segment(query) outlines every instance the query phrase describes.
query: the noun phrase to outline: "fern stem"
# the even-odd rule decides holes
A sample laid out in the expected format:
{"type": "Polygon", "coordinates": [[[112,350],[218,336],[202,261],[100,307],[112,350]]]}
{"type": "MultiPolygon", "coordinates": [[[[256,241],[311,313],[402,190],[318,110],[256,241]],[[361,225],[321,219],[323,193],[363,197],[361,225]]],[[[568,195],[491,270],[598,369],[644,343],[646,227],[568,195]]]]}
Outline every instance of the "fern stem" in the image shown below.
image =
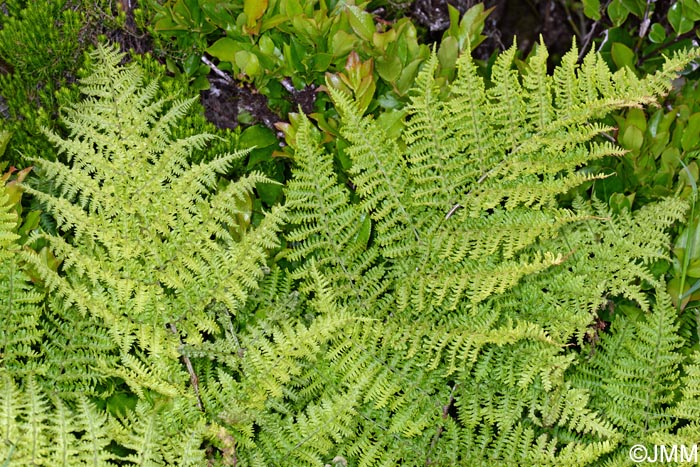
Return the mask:
{"type": "MultiPolygon", "coordinates": [[[[190,376],[190,380],[197,399],[197,405],[200,411],[204,412],[204,406],[201,397],[199,387],[199,379],[195,372],[191,361],[188,356],[183,354],[181,357],[183,362],[185,365],[190,376]]],[[[174,323],[169,323],[170,330],[179,338],[181,343],[182,343],[179,333],[174,323]]]]}

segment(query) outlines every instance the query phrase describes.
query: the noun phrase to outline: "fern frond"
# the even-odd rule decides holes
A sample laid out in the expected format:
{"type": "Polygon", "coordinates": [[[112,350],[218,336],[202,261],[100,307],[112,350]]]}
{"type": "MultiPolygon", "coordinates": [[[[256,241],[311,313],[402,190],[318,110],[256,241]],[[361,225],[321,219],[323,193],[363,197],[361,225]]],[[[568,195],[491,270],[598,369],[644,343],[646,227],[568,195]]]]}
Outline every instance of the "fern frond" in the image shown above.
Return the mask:
{"type": "Polygon", "coordinates": [[[675,399],[675,392],[678,387],[678,372],[683,358],[675,352],[682,346],[682,339],[675,334],[677,326],[670,298],[662,292],[657,292],[658,300],[652,313],[635,321],[618,315],[613,324],[613,333],[602,338],[589,361],[580,367],[576,373],[579,386],[591,391],[594,406],[599,407],[607,418],[631,436],[670,430],[676,424],[667,406],[675,399]]]}
{"type": "MultiPolygon", "coordinates": [[[[351,204],[346,189],[338,185],[330,159],[322,157],[318,137],[307,118],[303,116],[301,126],[297,134],[298,149],[296,156],[297,171],[295,177],[288,183],[286,207],[289,211],[289,222],[297,227],[286,236],[295,245],[289,256],[290,260],[318,258],[315,263],[334,284],[342,300],[365,301],[365,306],[369,306],[369,301],[381,293],[383,271],[381,265],[375,265],[378,254],[376,248],[368,249],[360,238],[361,231],[370,225],[370,220],[358,205],[351,204]],[[379,289],[372,292],[374,285],[379,289]],[[367,275],[375,280],[369,281],[367,275]]],[[[303,266],[295,273],[295,277],[309,277],[309,269],[303,266]]]]}
{"type": "Polygon", "coordinates": [[[374,219],[378,234],[377,241],[380,248],[385,249],[392,247],[389,257],[409,253],[413,243],[422,241],[419,233],[420,219],[409,210],[410,198],[407,181],[409,176],[400,156],[397,143],[387,138],[379,127],[363,118],[356,105],[347,95],[340,91],[330,90],[331,94],[343,119],[344,124],[341,128],[341,133],[351,144],[348,153],[354,162],[350,171],[357,193],[362,197],[361,208],[374,219]]]}

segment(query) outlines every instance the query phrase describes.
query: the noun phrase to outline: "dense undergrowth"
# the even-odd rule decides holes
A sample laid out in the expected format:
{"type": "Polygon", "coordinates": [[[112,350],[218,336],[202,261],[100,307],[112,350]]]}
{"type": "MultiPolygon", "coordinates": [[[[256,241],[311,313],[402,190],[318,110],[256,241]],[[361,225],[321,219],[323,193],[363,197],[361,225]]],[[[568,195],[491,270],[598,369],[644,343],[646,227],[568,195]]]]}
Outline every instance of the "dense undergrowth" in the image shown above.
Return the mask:
{"type": "Polygon", "coordinates": [[[0,462],[5,465],[377,466],[381,465],[632,466],[631,446],[694,446],[700,434],[700,208],[698,204],[700,137],[697,30],[700,2],[528,2],[545,37],[555,37],[547,11],[566,12],[579,46],[562,55],[526,38],[499,54],[494,26],[508,23],[510,2],[455,2],[433,18],[424,2],[248,1],[170,0],[141,2],[8,0],[0,7],[0,379],[0,462]]]}

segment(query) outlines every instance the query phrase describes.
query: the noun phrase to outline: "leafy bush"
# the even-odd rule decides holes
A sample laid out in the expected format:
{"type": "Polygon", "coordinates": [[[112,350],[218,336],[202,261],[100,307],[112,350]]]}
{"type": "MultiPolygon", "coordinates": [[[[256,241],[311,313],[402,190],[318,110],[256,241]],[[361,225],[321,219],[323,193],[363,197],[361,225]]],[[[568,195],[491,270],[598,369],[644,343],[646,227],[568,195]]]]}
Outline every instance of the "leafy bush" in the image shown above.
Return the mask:
{"type": "Polygon", "coordinates": [[[639,65],[646,72],[656,70],[663,62],[663,55],[693,46],[693,41],[699,37],[697,24],[700,20],[700,3],[696,0],[680,0],[669,2],[652,2],[644,0],[613,0],[601,5],[600,0],[583,0],[583,11],[586,16],[596,21],[590,33],[602,37],[600,51],[607,60],[618,67],[627,66],[635,68],[639,65]],[[603,28],[596,28],[598,20],[603,24],[603,28]]]}
{"type": "MultiPolygon", "coordinates": [[[[353,51],[361,60],[371,60],[361,94],[367,94],[367,107],[396,108],[411,87],[420,66],[428,56],[428,46],[418,43],[416,29],[408,18],[401,18],[391,25],[377,25],[372,15],[363,9],[365,3],[326,1],[300,2],[296,0],[223,2],[213,1],[168,0],[161,3],[152,0],[148,3],[155,12],[154,28],[164,48],[164,37],[172,36],[176,42],[176,50],[186,51],[186,58],[182,61],[185,74],[194,77],[194,88],[203,89],[209,87],[203,76],[210,70],[199,62],[204,51],[219,60],[218,68],[230,72],[237,81],[252,83],[255,89],[268,97],[272,109],[282,116],[296,110],[295,95],[305,89],[314,89],[323,84],[325,72],[341,72],[353,51]],[[373,98],[376,87],[378,99],[373,98]]],[[[480,36],[487,13],[479,3],[459,21],[457,9],[451,11],[453,25],[445,34],[446,43],[441,52],[441,61],[446,70],[453,69],[457,54],[469,47],[475,47],[484,39],[480,36]]]]}
{"type": "Polygon", "coordinates": [[[24,166],[24,158],[50,153],[50,146],[38,136],[41,125],[50,126],[59,106],[53,93],[71,79],[76,70],[75,65],[82,55],[82,47],[78,41],[83,18],[81,14],[67,7],[65,0],[50,0],[45,2],[11,2],[6,13],[0,13],[2,24],[0,31],[0,95],[5,109],[0,128],[13,134],[5,157],[14,165],[24,166]]]}

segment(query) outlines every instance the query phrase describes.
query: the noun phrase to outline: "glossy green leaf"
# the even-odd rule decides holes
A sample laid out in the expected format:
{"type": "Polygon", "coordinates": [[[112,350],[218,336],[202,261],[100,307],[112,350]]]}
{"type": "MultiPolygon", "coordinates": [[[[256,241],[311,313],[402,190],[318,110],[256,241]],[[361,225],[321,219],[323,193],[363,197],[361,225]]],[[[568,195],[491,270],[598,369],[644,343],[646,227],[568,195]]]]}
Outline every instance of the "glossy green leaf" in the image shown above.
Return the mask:
{"type": "Polygon", "coordinates": [[[700,278],[700,258],[695,258],[690,261],[688,265],[688,269],[686,271],[686,276],[693,278],[700,278]]]}
{"type": "MultiPolygon", "coordinates": [[[[682,294],[680,290],[681,284],[681,279],[678,277],[673,277],[668,283],[667,290],[672,299],[673,307],[679,307],[682,311],[690,300],[689,296],[685,296],[685,294],[682,294]],[[686,298],[680,300],[681,294],[686,298]],[[681,301],[680,307],[678,302],[681,301]]],[[[690,287],[688,283],[686,282],[683,288],[685,293],[690,287]]]]}
{"type": "Polygon", "coordinates": [[[649,33],[649,38],[651,42],[656,43],[663,43],[666,39],[666,32],[663,26],[658,23],[654,23],[651,27],[649,33]]]}
{"type": "Polygon", "coordinates": [[[662,165],[670,167],[674,169],[677,168],[680,163],[680,153],[678,148],[672,147],[667,147],[661,155],[661,159],[662,165]]]}
{"type": "Polygon", "coordinates": [[[396,84],[398,90],[401,95],[405,94],[411,87],[418,72],[419,67],[424,61],[417,59],[410,63],[403,69],[400,77],[396,84]]]}
{"type": "Polygon", "coordinates": [[[238,68],[243,72],[250,77],[256,76],[260,71],[260,65],[259,60],[255,54],[244,50],[241,50],[235,53],[235,63],[238,68]]]}
{"type": "Polygon", "coordinates": [[[389,110],[381,113],[377,118],[377,124],[382,127],[386,136],[390,138],[399,138],[404,127],[404,118],[406,114],[405,108],[401,110],[389,110]]]}
{"type": "Polygon", "coordinates": [[[633,14],[639,18],[643,17],[647,4],[646,0],[621,0],[621,2],[624,6],[626,8],[633,14]]]}
{"type": "Polygon", "coordinates": [[[201,91],[210,89],[210,83],[207,77],[207,72],[203,72],[193,81],[191,85],[193,89],[197,91],[201,91]]]}
{"type": "Polygon", "coordinates": [[[700,113],[695,113],[690,116],[687,123],[681,139],[681,145],[684,151],[690,151],[696,149],[700,146],[700,113]]]}
{"type": "Polygon", "coordinates": [[[616,213],[620,213],[626,211],[630,211],[632,206],[632,201],[634,198],[634,194],[630,197],[626,196],[622,193],[615,193],[610,196],[609,203],[612,210],[616,213]]]}
{"type": "Polygon", "coordinates": [[[274,133],[267,127],[260,125],[255,125],[248,128],[242,132],[238,140],[240,147],[245,149],[255,147],[260,148],[272,145],[276,145],[278,141],[274,133]]]}
{"type": "Polygon", "coordinates": [[[346,5],[347,17],[354,32],[360,37],[366,41],[371,41],[375,32],[375,28],[374,21],[371,14],[354,5],[346,5]]]}
{"type": "Polygon", "coordinates": [[[262,16],[267,8],[268,4],[268,0],[244,0],[244,12],[247,17],[247,27],[253,27],[262,16]]]}
{"type": "Polygon", "coordinates": [[[200,64],[200,58],[199,54],[191,54],[184,60],[183,65],[183,69],[185,73],[188,77],[192,77],[198,71],[200,64]]]}
{"type": "Polygon", "coordinates": [[[682,0],[683,13],[686,18],[691,21],[696,21],[700,20],[700,0],[682,0]]]}
{"type": "Polygon", "coordinates": [[[343,171],[348,171],[352,166],[352,161],[347,151],[349,144],[343,139],[338,139],[336,143],[337,153],[337,158],[343,171]]]}
{"type": "Polygon", "coordinates": [[[601,19],[600,7],[601,9],[600,0],[583,0],[584,11],[584,15],[596,21],[601,19]]]}
{"type": "Polygon", "coordinates": [[[656,136],[652,137],[650,141],[649,151],[655,158],[663,154],[668,148],[670,133],[663,131],[665,132],[659,132],[656,136]]]}
{"type": "Polygon", "coordinates": [[[634,126],[640,129],[643,133],[647,128],[647,124],[645,112],[641,109],[637,108],[633,108],[628,111],[625,121],[627,126],[634,126]]]}
{"type": "Polygon", "coordinates": [[[658,130],[659,125],[664,115],[662,110],[658,108],[649,119],[648,125],[648,129],[649,133],[652,137],[656,137],[658,130]]]}
{"type": "Polygon", "coordinates": [[[208,48],[207,47],[206,52],[222,61],[227,61],[233,63],[235,59],[236,53],[239,49],[239,45],[232,38],[225,37],[218,40],[208,48]]]}
{"type": "Polygon", "coordinates": [[[263,35],[260,39],[258,44],[260,49],[263,54],[267,55],[271,55],[274,53],[275,45],[273,41],[269,35],[263,35]]]}
{"type": "Polygon", "coordinates": [[[366,247],[368,243],[371,233],[371,217],[364,212],[361,217],[362,223],[360,227],[355,235],[354,240],[356,244],[362,247],[366,247]]]}
{"type": "Polygon", "coordinates": [[[691,30],[694,24],[693,21],[686,17],[684,14],[682,3],[679,1],[672,5],[668,12],[667,18],[670,24],[678,35],[683,34],[691,30]]]}
{"type": "Polygon", "coordinates": [[[684,183],[691,188],[693,193],[697,192],[697,186],[696,181],[698,180],[700,171],[695,160],[686,165],[681,160],[680,163],[684,165],[683,169],[683,170],[679,172],[679,180],[684,183]]]}
{"type": "Polygon", "coordinates": [[[279,184],[265,183],[261,183],[256,186],[256,190],[261,200],[270,206],[276,204],[281,197],[283,190],[283,186],[279,184]]]}
{"type": "Polygon", "coordinates": [[[438,52],[438,57],[440,65],[443,69],[454,69],[456,61],[459,54],[459,45],[457,41],[454,37],[450,36],[443,39],[438,52]]]}
{"type": "Polygon", "coordinates": [[[200,8],[210,23],[220,28],[225,29],[231,24],[235,24],[235,20],[231,15],[226,7],[225,3],[218,1],[205,1],[200,3],[200,8]]]}
{"type": "Polygon", "coordinates": [[[312,64],[313,62],[312,69],[318,72],[323,72],[329,69],[333,61],[334,55],[327,53],[318,53],[313,56],[312,64]]]}
{"type": "Polygon", "coordinates": [[[33,210],[29,212],[24,216],[23,223],[18,230],[18,234],[23,238],[21,239],[26,239],[31,231],[39,227],[39,223],[41,216],[41,211],[33,210]]]}
{"type": "Polygon", "coordinates": [[[394,83],[398,79],[403,67],[397,55],[387,57],[379,57],[376,61],[376,69],[380,77],[390,83],[394,83]]]}
{"type": "Polygon", "coordinates": [[[358,41],[357,37],[343,30],[338,30],[333,36],[331,40],[331,48],[330,52],[337,56],[344,56],[350,52],[355,46],[357,41],[358,41]]]}
{"type": "Polygon", "coordinates": [[[621,0],[613,0],[608,6],[607,11],[608,15],[615,26],[620,26],[626,20],[629,13],[629,9],[624,6],[621,0]]]}
{"type": "MultiPolygon", "coordinates": [[[[462,51],[468,42],[473,50],[483,39],[481,35],[486,19],[493,9],[493,8],[485,10],[483,3],[476,3],[473,7],[469,8],[464,14],[460,22],[454,21],[459,26],[455,29],[449,28],[454,32],[450,35],[458,40],[459,49],[462,51]]],[[[454,16],[458,19],[460,14],[456,9],[452,8],[450,12],[450,20],[452,25],[454,16]],[[453,14],[454,11],[456,15],[453,14]]]]}
{"type": "Polygon", "coordinates": [[[618,68],[628,67],[633,69],[636,58],[634,52],[630,48],[623,44],[618,42],[614,42],[612,46],[611,52],[614,63],[616,64],[618,68]]]}
{"type": "Polygon", "coordinates": [[[386,53],[387,49],[390,45],[396,41],[397,35],[396,29],[391,29],[383,33],[379,32],[375,32],[373,35],[372,42],[374,46],[382,52],[386,53]]]}

